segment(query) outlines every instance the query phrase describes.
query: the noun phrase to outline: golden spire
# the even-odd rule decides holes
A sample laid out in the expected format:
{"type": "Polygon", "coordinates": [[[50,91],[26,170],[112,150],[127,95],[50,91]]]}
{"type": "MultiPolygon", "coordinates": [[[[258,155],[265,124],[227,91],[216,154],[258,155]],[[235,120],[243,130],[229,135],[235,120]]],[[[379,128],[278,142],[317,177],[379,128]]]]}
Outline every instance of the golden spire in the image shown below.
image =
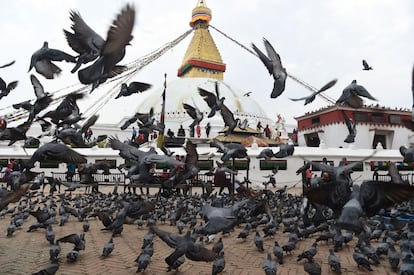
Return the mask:
{"type": "Polygon", "coordinates": [[[212,17],[210,9],[206,5],[204,0],[198,0],[198,4],[192,11],[192,18],[189,25],[195,30],[193,37],[184,56],[182,64],[178,71],[178,77],[199,77],[214,78],[219,80],[223,80],[223,74],[225,71],[226,67],[222,60],[220,53],[208,29],[209,23],[212,17]]]}

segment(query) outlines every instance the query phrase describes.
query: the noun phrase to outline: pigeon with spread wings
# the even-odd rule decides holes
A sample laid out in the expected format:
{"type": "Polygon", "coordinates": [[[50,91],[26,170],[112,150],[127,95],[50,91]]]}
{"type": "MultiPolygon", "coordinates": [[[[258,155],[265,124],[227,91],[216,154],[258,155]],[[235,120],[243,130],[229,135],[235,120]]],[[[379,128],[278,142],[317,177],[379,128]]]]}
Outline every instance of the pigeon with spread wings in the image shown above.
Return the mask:
{"type": "Polygon", "coordinates": [[[357,134],[356,127],[356,122],[354,118],[354,120],[350,119],[344,110],[341,110],[342,113],[349,133],[345,139],[344,142],[348,143],[352,143],[355,142],[356,132],[357,134]]]}
{"type": "Polygon", "coordinates": [[[362,60],[363,70],[373,70],[373,69],[368,63],[366,60],[362,60]]]}
{"type": "Polygon", "coordinates": [[[334,79],[326,84],[321,88],[317,91],[313,92],[311,95],[299,98],[289,98],[290,100],[295,101],[305,100],[304,106],[314,101],[317,95],[325,91],[335,85],[337,81],[337,79],[334,79]]]}
{"type": "Polygon", "coordinates": [[[73,34],[65,29],[64,32],[66,39],[69,45],[73,50],[79,54],[76,58],[76,63],[75,67],[70,71],[73,73],[77,71],[82,64],[85,64],[95,60],[95,59],[99,57],[101,50],[104,46],[105,40],[91,28],[88,26],[82,18],[79,12],[72,10],[70,12],[70,18],[72,22],[71,30],[72,28],[73,34]]]}
{"type": "Polygon", "coordinates": [[[48,42],[45,41],[42,47],[38,50],[33,53],[31,57],[31,60],[28,72],[34,67],[36,71],[43,76],[48,79],[53,79],[56,75],[60,74],[62,70],[56,65],[51,61],[61,61],[66,60],[64,61],[75,63],[76,61],[75,57],[64,52],[56,49],[52,49],[48,47],[48,42]]]}
{"type": "Polygon", "coordinates": [[[77,164],[80,163],[86,163],[87,161],[85,157],[69,147],[67,145],[53,141],[43,145],[36,150],[26,164],[26,168],[29,169],[34,167],[35,162],[40,161],[46,160],[50,160],[62,162],[67,163],[69,162],[77,164]]]}
{"type": "Polygon", "coordinates": [[[274,80],[274,86],[270,96],[272,98],[276,98],[282,94],[285,89],[285,84],[287,76],[286,69],[282,66],[281,59],[279,55],[275,50],[271,44],[264,38],[263,39],[267,54],[267,56],[261,51],[252,43],[252,47],[266,67],[269,73],[273,76],[274,80]]]}
{"type": "Polygon", "coordinates": [[[208,113],[208,118],[212,117],[215,115],[216,111],[220,111],[220,107],[223,103],[225,99],[225,97],[220,97],[219,89],[218,86],[218,82],[215,82],[215,94],[204,89],[198,87],[199,93],[203,98],[211,110],[209,114],[208,113]]]}
{"type": "Polygon", "coordinates": [[[234,130],[238,125],[240,121],[239,117],[235,119],[233,114],[225,104],[222,104],[220,107],[220,113],[223,119],[225,128],[226,126],[228,127],[225,133],[225,137],[226,136],[230,134],[233,133],[234,130]]]}
{"type": "Polygon", "coordinates": [[[147,83],[137,82],[135,81],[128,84],[124,83],[121,84],[121,88],[119,93],[118,94],[115,98],[116,99],[122,97],[126,97],[131,95],[135,93],[141,93],[147,90],[152,87],[152,85],[147,83]]]}
{"type": "Polygon", "coordinates": [[[123,72],[127,69],[126,66],[120,66],[116,64],[124,58],[126,51],[126,47],[133,38],[132,33],[135,20],[135,10],[133,6],[127,4],[113,22],[108,31],[106,40],[100,52],[99,58],[91,65],[83,69],[78,71],[78,78],[82,84],[92,84],[92,91],[109,78],[113,77],[123,72]]]}
{"type": "Polygon", "coordinates": [[[201,110],[196,106],[194,106],[184,103],[183,102],[183,107],[193,120],[193,122],[189,125],[190,131],[190,136],[194,137],[194,127],[202,121],[204,117],[203,112],[199,111],[201,110]]]}
{"type": "Polygon", "coordinates": [[[343,91],[336,103],[345,104],[343,105],[349,106],[353,108],[358,108],[362,107],[363,103],[363,99],[360,97],[364,97],[367,98],[371,100],[377,101],[377,99],[372,96],[366,89],[366,88],[361,85],[357,84],[357,80],[353,80],[343,91]]]}

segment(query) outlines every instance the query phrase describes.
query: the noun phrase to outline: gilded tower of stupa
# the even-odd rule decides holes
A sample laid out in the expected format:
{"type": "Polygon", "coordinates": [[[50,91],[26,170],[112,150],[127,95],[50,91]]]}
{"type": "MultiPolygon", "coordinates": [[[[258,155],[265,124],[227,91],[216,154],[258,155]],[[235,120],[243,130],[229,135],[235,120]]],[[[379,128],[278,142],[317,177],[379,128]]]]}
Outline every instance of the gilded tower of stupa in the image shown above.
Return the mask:
{"type": "Polygon", "coordinates": [[[206,5],[205,0],[199,0],[197,6],[192,11],[192,17],[189,25],[194,29],[194,34],[185,54],[181,66],[178,70],[178,77],[202,77],[211,78],[219,80],[223,80],[223,75],[226,69],[226,66],[223,62],[219,51],[208,29],[210,20],[211,20],[212,16],[211,10],[206,5]]]}

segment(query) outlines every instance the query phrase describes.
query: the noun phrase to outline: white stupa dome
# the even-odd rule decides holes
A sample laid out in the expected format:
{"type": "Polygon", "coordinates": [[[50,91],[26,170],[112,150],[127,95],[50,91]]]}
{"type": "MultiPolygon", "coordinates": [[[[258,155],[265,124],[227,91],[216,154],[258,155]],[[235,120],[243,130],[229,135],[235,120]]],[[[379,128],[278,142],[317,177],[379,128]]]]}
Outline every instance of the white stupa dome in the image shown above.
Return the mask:
{"type": "MultiPolygon", "coordinates": [[[[202,127],[210,122],[212,129],[212,134],[215,130],[222,130],[224,123],[221,116],[218,112],[213,118],[206,118],[211,109],[199,94],[198,89],[199,87],[211,92],[215,93],[215,82],[218,82],[218,86],[220,97],[225,97],[224,103],[233,113],[235,117],[242,120],[247,119],[250,127],[255,128],[258,121],[265,125],[272,123],[266,113],[256,101],[252,97],[244,95],[246,92],[231,86],[223,81],[210,78],[181,78],[167,84],[166,92],[165,119],[166,128],[177,129],[181,123],[185,129],[193,121],[183,107],[183,103],[198,107],[204,114],[204,118],[201,124],[202,127]]],[[[147,98],[139,103],[136,110],[143,113],[147,112],[154,107],[154,113],[156,117],[160,118],[162,107],[162,95],[164,88],[160,88],[149,92],[150,93],[147,98]]]]}

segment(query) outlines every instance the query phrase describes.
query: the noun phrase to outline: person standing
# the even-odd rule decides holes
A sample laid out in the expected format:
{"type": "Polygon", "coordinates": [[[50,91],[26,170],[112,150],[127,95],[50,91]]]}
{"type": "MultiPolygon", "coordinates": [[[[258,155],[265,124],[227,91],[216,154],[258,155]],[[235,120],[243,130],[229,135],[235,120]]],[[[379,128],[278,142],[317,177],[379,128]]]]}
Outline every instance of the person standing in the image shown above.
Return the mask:
{"type": "Polygon", "coordinates": [[[135,142],[136,136],[137,136],[137,132],[135,128],[136,127],[132,127],[132,133],[131,142],[135,142]]]}
{"type": "Polygon", "coordinates": [[[196,128],[197,139],[198,138],[202,137],[201,136],[201,128],[199,123],[197,123],[196,128]]]}
{"type": "Polygon", "coordinates": [[[211,132],[211,126],[209,121],[206,125],[205,130],[207,139],[208,137],[209,139],[210,130],[211,132]]]}
{"type": "Polygon", "coordinates": [[[265,136],[269,139],[271,138],[271,133],[270,129],[268,125],[266,125],[266,126],[263,131],[264,131],[265,136]]]}

